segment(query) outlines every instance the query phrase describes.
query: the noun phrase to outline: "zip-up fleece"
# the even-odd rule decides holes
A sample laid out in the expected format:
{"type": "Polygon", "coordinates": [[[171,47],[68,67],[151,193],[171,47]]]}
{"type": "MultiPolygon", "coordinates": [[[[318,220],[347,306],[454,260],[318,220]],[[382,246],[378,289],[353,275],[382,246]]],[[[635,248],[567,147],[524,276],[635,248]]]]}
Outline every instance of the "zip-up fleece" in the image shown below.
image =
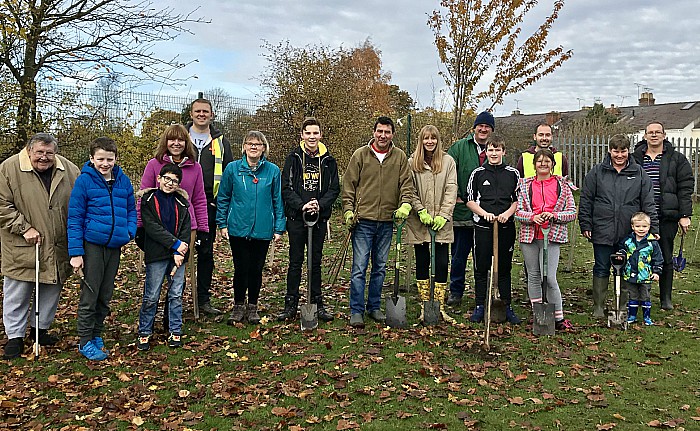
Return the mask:
{"type": "Polygon", "coordinates": [[[353,211],[358,219],[364,219],[372,221],[391,221],[394,211],[403,203],[411,203],[414,192],[413,183],[407,157],[403,151],[392,144],[384,159],[381,163],[372,149],[373,138],[368,144],[357,149],[352,156],[343,177],[342,195],[343,211],[353,211]]]}

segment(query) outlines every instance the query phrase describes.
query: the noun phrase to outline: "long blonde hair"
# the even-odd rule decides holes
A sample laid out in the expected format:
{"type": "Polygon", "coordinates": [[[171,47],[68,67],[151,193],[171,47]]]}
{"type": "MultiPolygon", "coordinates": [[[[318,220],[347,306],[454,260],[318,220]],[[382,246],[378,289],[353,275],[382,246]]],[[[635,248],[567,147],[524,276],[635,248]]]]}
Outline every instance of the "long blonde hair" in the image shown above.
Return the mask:
{"type": "Polygon", "coordinates": [[[442,142],[440,137],[440,133],[437,127],[433,125],[426,125],[419,131],[416,147],[412,155],[412,163],[411,167],[414,172],[421,172],[424,170],[425,156],[425,151],[423,141],[424,137],[433,137],[437,139],[437,143],[435,148],[430,166],[433,174],[437,174],[441,172],[444,152],[442,146],[442,142]]]}

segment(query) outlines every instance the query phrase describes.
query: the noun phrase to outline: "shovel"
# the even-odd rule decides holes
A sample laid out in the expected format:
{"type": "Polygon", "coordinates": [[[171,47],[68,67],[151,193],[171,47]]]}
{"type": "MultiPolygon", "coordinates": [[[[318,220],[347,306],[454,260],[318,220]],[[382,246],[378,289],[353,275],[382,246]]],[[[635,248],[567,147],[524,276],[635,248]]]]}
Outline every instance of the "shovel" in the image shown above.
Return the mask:
{"type": "Polygon", "coordinates": [[[430,278],[430,290],[429,301],[423,301],[424,315],[424,324],[427,326],[435,325],[439,323],[440,315],[440,302],[436,300],[434,295],[435,289],[435,241],[436,231],[429,227],[428,229],[431,239],[431,255],[430,278]]]}
{"type": "Polygon", "coordinates": [[[683,247],[685,234],[684,234],[682,235],[681,236],[681,242],[678,255],[672,258],[674,270],[678,272],[682,272],[686,265],[686,260],[683,256],[683,247]]]}
{"type": "Polygon", "coordinates": [[[543,225],[541,229],[544,237],[543,248],[543,261],[542,284],[542,303],[533,303],[533,334],[537,336],[546,335],[555,335],[555,319],[554,315],[555,309],[555,304],[547,302],[547,297],[548,283],[547,279],[548,275],[548,235],[551,228],[547,222],[546,227],[543,225]]]}
{"type": "Polygon", "coordinates": [[[313,227],[318,222],[320,215],[318,212],[312,214],[305,211],[303,213],[303,220],[308,232],[307,247],[307,285],[306,304],[301,304],[301,329],[304,331],[309,331],[318,328],[317,304],[311,304],[312,266],[312,249],[313,227]]]}
{"type": "Polygon", "coordinates": [[[618,252],[610,255],[610,261],[615,273],[615,303],[616,305],[615,310],[609,310],[608,315],[608,327],[616,326],[626,330],[628,325],[627,318],[628,317],[626,307],[621,309],[620,304],[622,269],[626,262],[626,255],[622,252],[618,252]]]}
{"type": "Polygon", "coordinates": [[[394,224],[397,230],[396,237],[396,244],[395,269],[393,293],[386,298],[386,324],[392,328],[404,328],[407,326],[406,311],[406,302],[405,297],[399,295],[400,264],[401,242],[402,229],[406,221],[397,222],[397,218],[394,218],[394,224]]]}
{"type": "Polygon", "coordinates": [[[489,285],[486,300],[485,320],[485,327],[484,342],[486,350],[490,349],[489,339],[490,337],[491,309],[493,300],[494,284],[498,285],[498,221],[494,219],[493,226],[493,236],[492,240],[493,244],[492,255],[492,261],[489,285]]]}

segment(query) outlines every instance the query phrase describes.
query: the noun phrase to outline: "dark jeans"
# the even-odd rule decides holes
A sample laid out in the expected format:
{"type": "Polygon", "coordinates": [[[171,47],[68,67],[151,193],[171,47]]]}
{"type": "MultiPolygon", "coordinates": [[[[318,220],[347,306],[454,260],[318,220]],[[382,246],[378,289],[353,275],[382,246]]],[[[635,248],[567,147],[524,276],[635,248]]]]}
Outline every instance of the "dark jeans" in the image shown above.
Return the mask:
{"type": "Polygon", "coordinates": [[[618,250],[617,247],[611,245],[593,244],[594,256],[593,277],[609,278],[611,270],[610,256],[618,250]]]}
{"type": "Polygon", "coordinates": [[[84,267],[83,271],[85,280],[93,288],[94,292],[82,283],[78,308],[77,327],[77,332],[80,338],[93,338],[102,335],[105,319],[110,313],[109,303],[113,295],[114,287],[114,282],[120,262],[121,248],[109,248],[84,242],[84,249],[85,253],[83,257],[84,267]]]}
{"type": "MultiPolygon", "coordinates": [[[[475,242],[474,249],[475,268],[474,273],[475,283],[476,305],[484,306],[487,295],[488,287],[487,283],[488,275],[492,263],[491,259],[493,254],[493,231],[492,227],[484,227],[476,225],[474,229],[474,238],[475,242]]],[[[507,305],[511,304],[512,299],[511,288],[511,274],[515,237],[515,223],[507,223],[505,224],[499,224],[498,249],[498,287],[501,300],[507,305]]]]}
{"type": "MultiPolygon", "coordinates": [[[[416,280],[429,280],[430,274],[430,266],[431,260],[430,247],[430,243],[423,243],[414,245],[416,264],[416,280]]],[[[435,248],[435,282],[440,283],[446,283],[447,277],[449,250],[449,244],[443,243],[436,243],[435,248]]]]}
{"type": "MultiPolygon", "coordinates": [[[[287,231],[289,239],[289,264],[287,276],[287,295],[299,298],[299,289],[308,238],[308,229],[302,220],[297,220],[287,219],[287,231]]],[[[325,238],[326,230],[326,223],[319,220],[312,228],[312,260],[311,283],[311,298],[321,297],[321,265],[323,250],[323,242],[325,238]]]]}
{"type": "Polygon", "coordinates": [[[453,227],[454,237],[454,241],[451,247],[451,258],[450,281],[450,295],[459,297],[463,296],[465,288],[465,273],[468,257],[473,248],[474,242],[474,227],[453,227]]]}
{"type": "Polygon", "coordinates": [[[246,292],[249,304],[257,304],[262,284],[262,273],[270,241],[230,236],[229,239],[234,267],[234,276],[233,280],[234,296],[234,300],[236,304],[244,304],[246,299],[246,292]]]}
{"type": "MultiPolygon", "coordinates": [[[[217,229],[216,226],[216,214],[217,210],[216,205],[212,203],[208,203],[208,227],[209,225],[208,239],[203,246],[197,247],[197,288],[198,302],[201,307],[204,304],[210,303],[210,299],[211,295],[210,291],[214,265],[213,251],[215,238],[217,229]]],[[[198,235],[206,235],[203,232],[198,235]]]]}

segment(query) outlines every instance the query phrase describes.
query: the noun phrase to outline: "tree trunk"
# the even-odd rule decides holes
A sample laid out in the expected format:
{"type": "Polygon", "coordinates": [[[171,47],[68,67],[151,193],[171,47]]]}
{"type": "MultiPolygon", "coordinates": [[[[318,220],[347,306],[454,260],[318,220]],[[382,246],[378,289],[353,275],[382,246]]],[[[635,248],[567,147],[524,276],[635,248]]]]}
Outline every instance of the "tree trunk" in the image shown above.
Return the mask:
{"type": "Polygon", "coordinates": [[[29,77],[25,75],[24,79],[20,87],[20,94],[17,113],[17,139],[15,143],[15,153],[19,151],[26,146],[30,137],[35,132],[36,118],[36,96],[37,98],[36,84],[33,77],[29,77]]]}

